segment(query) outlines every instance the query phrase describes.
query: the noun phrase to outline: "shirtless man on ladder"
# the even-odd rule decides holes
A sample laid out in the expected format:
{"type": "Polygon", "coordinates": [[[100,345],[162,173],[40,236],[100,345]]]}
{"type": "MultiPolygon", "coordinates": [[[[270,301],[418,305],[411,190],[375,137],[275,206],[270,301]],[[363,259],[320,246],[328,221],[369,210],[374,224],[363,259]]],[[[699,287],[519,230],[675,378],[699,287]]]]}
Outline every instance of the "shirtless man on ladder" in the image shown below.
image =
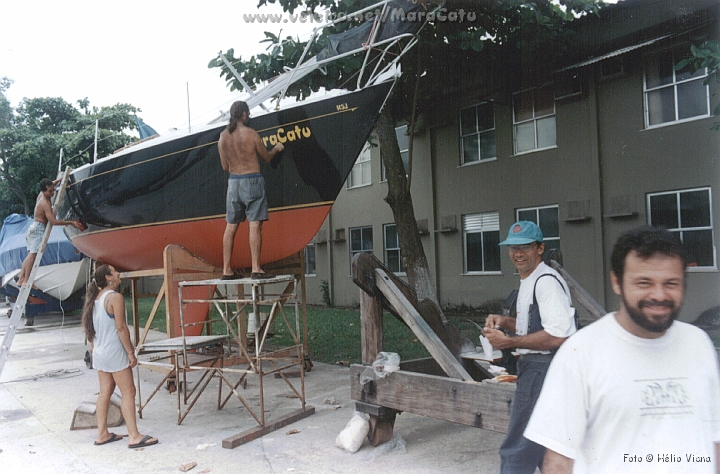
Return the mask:
{"type": "Polygon", "coordinates": [[[69,221],[60,220],[56,219],[52,208],[51,199],[55,190],[55,183],[47,178],[43,178],[40,182],[41,191],[37,198],[34,213],[34,220],[27,232],[26,238],[28,253],[22,264],[17,284],[19,288],[26,283],[29,277],[44,236],[46,228],[48,222],[53,225],[71,225],[80,230],[84,229],[83,225],[77,220],[69,221]]]}

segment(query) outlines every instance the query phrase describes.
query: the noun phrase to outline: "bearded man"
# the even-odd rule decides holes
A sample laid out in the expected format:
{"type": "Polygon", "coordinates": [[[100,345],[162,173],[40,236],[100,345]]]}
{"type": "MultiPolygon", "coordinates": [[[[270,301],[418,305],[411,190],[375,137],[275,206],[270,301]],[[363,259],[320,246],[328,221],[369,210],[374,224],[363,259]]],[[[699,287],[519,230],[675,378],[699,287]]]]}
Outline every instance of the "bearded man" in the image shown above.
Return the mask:
{"type": "Polygon", "coordinates": [[[611,259],[611,281],[614,292],[620,296],[620,308],[579,331],[562,345],[551,364],[542,391],[524,434],[529,439],[547,448],[543,463],[542,473],[630,472],[637,473],[717,473],[716,461],[720,439],[720,380],[718,374],[718,355],[708,335],[699,328],[676,320],[684,299],[686,262],[684,250],[677,235],[663,229],[644,227],[623,234],[615,244],[611,259]]]}

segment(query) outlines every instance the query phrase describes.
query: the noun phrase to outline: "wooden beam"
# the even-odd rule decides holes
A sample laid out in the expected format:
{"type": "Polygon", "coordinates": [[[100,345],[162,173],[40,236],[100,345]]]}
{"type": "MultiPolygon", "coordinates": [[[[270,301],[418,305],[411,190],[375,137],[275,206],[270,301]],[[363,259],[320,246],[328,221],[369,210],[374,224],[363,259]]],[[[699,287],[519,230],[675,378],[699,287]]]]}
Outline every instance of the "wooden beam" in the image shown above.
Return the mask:
{"type": "MultiPolygon", "coordinates": [[[[178,281],[202,280],[210,278],[219,278],[223,270],[214,266],[194,255],[180,245],[170,244],[164,250],[164,275],[166,286],[166,295],[165,300],[167,337],[171,338],[180,336],[180,310],[178,298],[178,281]]],[[[209,302],[186,306],[183,311],[188,320],[199,320],[203,312],[205,319],[210,308],[209,302]]],[[[192,299],[195,295],[202,297],[203,288],[188,288],[185,292],[185,299],[192,299]]]]}
{"type": "Polygon", "coordinates": [[[351,399],[397,410],[504,433],[507,432],[510,417],[512,401],[515,393],[515,384],[498,384],[463,381],[438,376],[408,372],[401,370],[390,374],[385,378],[369,382],[363,386],[359,382],[361,374],[368,366],[358,365],[351,365],[351,399]]]}
{"type": "MultiPolygon", "coordinates": [[[[367,253],[358,253],[353,257],[352,264],[352,274],[353,282],[363,290],[370,295],[382,298],[382,294],[376,289],[376,278],[375,269],[387,269],[374,255],[367,253]]],[[[417,305],[417,297],[414,289],[407,283],[392,275],[390,277],[403,294],[413,305],[417,305]]],[[[392,308],[387,308],[392,312],[392,308]]]]}
{"type": "Polygon", "coordinates": [[[151,276],[162,276],[164,273],[164,269],[159,269],[144,270],[136,271],[132,271],[124,272],[120,273],[121,278],[125,279],[134,278],[139,278],[151,276]]]}
{"type": "Polygon", "coordinates": [[[427,299],[423,299],[418,304],[416,308],[423,318],[438,336],[443,343],[456,358],[460,362],[462,352],[472,352],[476,350],[476,346],[466,337],[462,335],[456,325],[445,317],[442,311],[434,301],[427,299]]]}
{"type": "Polygon", "coordinates": [[[382,301],[379,297],[375,297],[370,295],[364,291],[360,289],[361,338],[361,345],[362,363],[367,364],[372,364],[377,357],[377,354],[383,350],[383,336],[382,301]]]}
{"type": "Polygon", "coordinates": [[[131,294],[132,316],[132,320],[134,337],[133,341],[136,348],[139,344],[139,314],[138,299],[137,282],[137,278],[131,278],[131,294]]]}
{"type": "Polygon", "coordinates": [[[568,272],[559,262],[551,258],[549,261],[551,267],[555,269],[565,280],[573,298],[588,311],[593,318],[598,319],[608,313],[568,272]]]}
{"type": "Polygon", "coordinates": [[[298,410],[265,425],[250,429],[238,434],[222,440],[222,448],[233,449],[241,445],[254,440],[276,430],[293,423],[299,420],[307,417],[315,413],[315,407],[307,405],[304,410],[302,409],[298,410]]]}
{"type": "Polygon", "coordinates": [[[390,272],[373,254],[360,253],[353,256],[352,267],[353,281],[368,295],[379,298],[384,308],[400,320],[403,324],[407,324],[392,305],[388,304],[385,298],[376,286],[375,270],[384,269],[392,282],[412,305],[443,343],[460,362],[460,353],[475,350],[475,346],[468,338],[463,336],[455,325],[447,319],[435,302],[425,299],[418,301],[415,290],[407,283],[390,272]]]}
{"type": "Polygon", "coordinates": [[[154,303],[153,307],[150,313],[141,337],[137,346],[144,343],[158,309],[161,301],[166,297],[167,286],[167,282],[163,280],[163,283],[154,303]]]}
{"type": "Polygon", "coordinates": [[[433,357],[450,377],[465,380],[473,380],[470,375],[430,327],[410,302],[396,286],[392,284],[388,275],[382,268],[375,271],[376,277],[376,285],[391,305],[395,308],[406,323],[433,357]]]}

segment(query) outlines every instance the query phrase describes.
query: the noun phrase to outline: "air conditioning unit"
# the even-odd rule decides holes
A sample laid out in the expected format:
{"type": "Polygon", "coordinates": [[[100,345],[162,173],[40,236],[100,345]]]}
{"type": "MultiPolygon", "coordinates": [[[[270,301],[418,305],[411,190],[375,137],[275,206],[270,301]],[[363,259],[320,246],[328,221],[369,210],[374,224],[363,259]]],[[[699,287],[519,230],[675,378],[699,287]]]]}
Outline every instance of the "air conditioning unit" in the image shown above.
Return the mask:
{"type": "Polygon", "coordinates": [[[634,217],[638,215],[636,204],[636,199],[634,195],[621,195],[619,196],[611,197],[608,202],[605,217],[612,218],[634,217]]]}
{"type": "Polygon", "coordinates": [[[567,222],[581,222],[588,221],[592,218],[589,214],[590,206],[590,200],[577,200],[575,201],[567,201],[567,216],[565,220],[567,222]]]}
{"type": "Polygon", "coordinates": [[[457,215],[450,215],[446,216],[441,216],[441,228],[436,232],[445,233],[451,233],[457,231],[457,215]]]}
{"type": "Polygon", "coordinates": [[[328,231],[324,229],[320,229],[317,233],[315,237],[315,243],[318,244],[323,244],[327,243],[328,237],[328,231]]]}
{"type": "Polygon", "coordinates": [[[421,235],[428,235],[429,233],[428,223],[428,219],[419,219],[415,222],[417,223],[418,233],[421,235]]]}

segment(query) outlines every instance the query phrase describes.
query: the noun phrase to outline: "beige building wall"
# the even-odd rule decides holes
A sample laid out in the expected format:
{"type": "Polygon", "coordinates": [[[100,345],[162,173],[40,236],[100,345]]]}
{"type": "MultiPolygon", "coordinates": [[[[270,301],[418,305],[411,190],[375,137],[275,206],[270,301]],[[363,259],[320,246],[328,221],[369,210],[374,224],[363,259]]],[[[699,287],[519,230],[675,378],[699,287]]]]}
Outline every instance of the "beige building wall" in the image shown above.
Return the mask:
{"type": "MultiPolygon", "coordinates": [[[[485,302],[504,298],[518,283],[518,277],[504,249],[500,253],[500,271],[484,273],[465,272],[465,249],[463,216],[480,213],[498,213],[500,240],[503,240],[519,209],[557,205],[560,246],[567,271],[605,308],[612,311],[619,303],[609,283],[609,259],[615,239],[624,231],[649,223],[648,194],[696,189],[710,189],[712,218],[713,265],[688,270],[688,293],[681,319],[694,320],[701,312],[720,306],[720,276],[718,272],[717,251],[720,233],[720,132],[711,130],[716,117],[702,116],[654,127],[645,125],[645,66],[654,52],[662,51],[683,40],[682,36],[631,48],[601,60],[569,70],[580,79],[578,93],[555,101],[556,146],[531,152],[514,153],[513,93],[482,84],[494,84],[489,78],[476,77],[459,90],[433,100],[440,105],[433,116],[425,117],[424,131],[415,137],[413,165],[412,194],[417,220],[427,219],[428,233],[421,237],[436,282],[439,300],[443,307],[479,306],[485,302]],[[461,161],[460,110],[487,100],[494,106],[496,159],[463,165],[461,161]],[[609,61],[617,61],[621,68],[610,75],[603,72],[609,61]]],[[[384,260],[383,224],[393,223],[392,211],[384,200],[388,184],[381,181],[381,163],[378,147],[371,150],[371,185],[342,190],[315,244],[317,274],[307,278],[309,303],[323,304],[321,283],[327,280],[333,305],[353,306],[358,304],[358,291],[350,276],[350,228],[361,226],[373,226],[373,254],[384,260]]],[[[701,15],[717,35],[717,6],[701,15]]],[[[720,89],[713,81],[708,97],[715,107],[720,89]]]]}

